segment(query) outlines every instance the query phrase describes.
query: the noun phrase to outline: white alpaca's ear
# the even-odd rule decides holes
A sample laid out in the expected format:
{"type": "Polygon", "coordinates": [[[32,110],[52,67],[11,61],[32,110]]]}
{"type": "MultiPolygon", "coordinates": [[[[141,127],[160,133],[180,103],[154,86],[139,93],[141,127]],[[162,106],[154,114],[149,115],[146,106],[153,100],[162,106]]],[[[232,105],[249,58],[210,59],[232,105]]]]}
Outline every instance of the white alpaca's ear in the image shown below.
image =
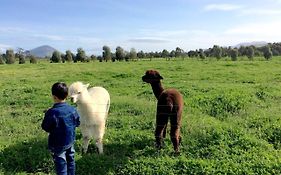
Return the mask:
{"type": "Polygon", "coordinates": [[[88,88],[89,86],[89,84],[84,85],[85,88],[88,88]]]}

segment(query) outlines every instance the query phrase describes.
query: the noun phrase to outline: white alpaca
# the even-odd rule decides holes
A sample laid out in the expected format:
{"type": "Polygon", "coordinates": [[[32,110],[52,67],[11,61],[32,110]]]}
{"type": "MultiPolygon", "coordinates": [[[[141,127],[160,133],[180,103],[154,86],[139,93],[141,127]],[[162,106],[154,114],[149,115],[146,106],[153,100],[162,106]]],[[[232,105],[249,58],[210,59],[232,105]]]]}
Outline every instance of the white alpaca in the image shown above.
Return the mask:
{"type": "Polygon", "coordinates": [[[96,145],[98,149],[99,154],[103,154],[103,144],[102,142],[105,131],[106,120],[108,113],[110,105],[110,96],[107,90],[102,87],[93,87],[88,89],[89,84],[84,85],[82,82],[76,82],[71,84],[69,88],[69,94],[71,101],[77,104],[77,109],[80,116],[80,126],[83,138],[83,152],[86,153],[88,148],[89,143],[91,138],[94,138],[96,141],[96,145]]]}

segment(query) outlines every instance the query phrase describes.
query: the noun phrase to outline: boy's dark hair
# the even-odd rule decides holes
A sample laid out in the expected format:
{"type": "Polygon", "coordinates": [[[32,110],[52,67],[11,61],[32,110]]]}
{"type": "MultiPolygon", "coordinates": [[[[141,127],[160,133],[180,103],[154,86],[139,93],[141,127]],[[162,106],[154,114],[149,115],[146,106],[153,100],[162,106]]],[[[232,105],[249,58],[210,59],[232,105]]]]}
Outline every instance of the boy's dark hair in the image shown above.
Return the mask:
{"type": "Polygon", "coordinates": [[[68,95],[68,88],[66,84],[62,82],[58,82],[54,84],[53,85],[51,91],[52,91],[52,95],[56,96],[58,99],[62,100],[66,99],[66,98],[68,95]]]}

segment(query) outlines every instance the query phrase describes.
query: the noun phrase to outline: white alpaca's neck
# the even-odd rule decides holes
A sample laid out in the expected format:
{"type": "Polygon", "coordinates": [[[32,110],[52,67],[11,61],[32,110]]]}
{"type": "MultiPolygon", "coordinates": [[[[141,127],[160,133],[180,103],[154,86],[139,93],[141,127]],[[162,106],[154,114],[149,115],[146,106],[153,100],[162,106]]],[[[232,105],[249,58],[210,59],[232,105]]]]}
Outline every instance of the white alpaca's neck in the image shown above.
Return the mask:
{"type": "Polygon", "coordinates": [[[85,91],[81,92],[79,99],[78,104],[81,104],[86,105],[91,103],[91,106],[94,102],[94,101],[91,97],[88,91],[85,91]]]}

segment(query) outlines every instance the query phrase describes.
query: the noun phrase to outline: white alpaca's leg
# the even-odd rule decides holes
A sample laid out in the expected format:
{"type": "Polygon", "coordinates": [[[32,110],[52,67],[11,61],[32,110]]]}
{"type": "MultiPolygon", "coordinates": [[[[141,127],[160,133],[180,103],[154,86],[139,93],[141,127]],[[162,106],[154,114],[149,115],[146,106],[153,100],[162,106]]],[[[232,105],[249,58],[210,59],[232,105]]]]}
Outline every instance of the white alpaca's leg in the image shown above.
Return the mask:
{"type": "Polygon", "coordinates": [[[86,153],[88,149],[89,143],[91,138],[90,133],[88,126],[87,126],[83,124],[81,126],[81,130],[83,138],[82,150],[84,154],[85,153],[86,153]]]}
{"type": "Polygon", "coordinates": [[[103,146],[102,139],[97,139],[96,141],[96,145],[98,149],[98,153],[101,154],[103,154],[103,146]]]}
{"type": "Polygon", "coordinates": [[[98,125],[95,129],[96,137],[97,138],[96,141],[96,146],[98,150],[99,154],[103,154],[103,138],[105,130],[105,124],[100,124],[102,125],[98,125]]]}
{"type": "Polygon", "coordinates": [[[88,146],[90,141],[90,137],[86,136],[83,136],[83,147],[82,145],[83,149],[83,153],[86,153],[88,149],[88,146]]]}

